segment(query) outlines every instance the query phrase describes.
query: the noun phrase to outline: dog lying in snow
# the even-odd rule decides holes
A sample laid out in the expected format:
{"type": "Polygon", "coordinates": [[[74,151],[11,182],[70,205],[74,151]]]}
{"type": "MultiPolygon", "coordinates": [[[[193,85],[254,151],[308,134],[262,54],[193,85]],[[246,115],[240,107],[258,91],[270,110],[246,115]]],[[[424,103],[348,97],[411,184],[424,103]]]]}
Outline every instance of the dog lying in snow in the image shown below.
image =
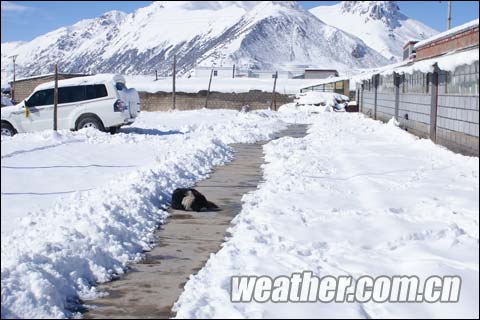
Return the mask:
{"type": "Polygon", "coordinates": [[[211,202],[206,199],[201,193],[194,189],[190,188],[179,188],[174,190],[172,197],[172,209],[191,211],[196,211],[198,212],[205,208],[207,210],[219,210],[218,206],[211,202]]]}

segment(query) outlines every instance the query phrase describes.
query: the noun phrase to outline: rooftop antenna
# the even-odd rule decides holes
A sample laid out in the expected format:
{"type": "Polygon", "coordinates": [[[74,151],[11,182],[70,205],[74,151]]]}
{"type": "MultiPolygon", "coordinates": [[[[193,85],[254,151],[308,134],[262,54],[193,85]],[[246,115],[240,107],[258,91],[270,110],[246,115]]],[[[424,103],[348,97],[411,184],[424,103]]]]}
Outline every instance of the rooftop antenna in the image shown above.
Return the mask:
{"type": "Polygon", "coordinates": [[[451,1],[448,1],[448,11],[447,26],[447,30],[450,30],[451,26],[451,1]]]}
{"type": "MultiPolygon", "coordinates": [[[[448,5],[447,22],[447,28],[445,29],[450,30],[451,28],[451,1],[447,1],[448,5]]],[[[442,1],[439,1],[439,3],[442,3],[442,1]]]]}

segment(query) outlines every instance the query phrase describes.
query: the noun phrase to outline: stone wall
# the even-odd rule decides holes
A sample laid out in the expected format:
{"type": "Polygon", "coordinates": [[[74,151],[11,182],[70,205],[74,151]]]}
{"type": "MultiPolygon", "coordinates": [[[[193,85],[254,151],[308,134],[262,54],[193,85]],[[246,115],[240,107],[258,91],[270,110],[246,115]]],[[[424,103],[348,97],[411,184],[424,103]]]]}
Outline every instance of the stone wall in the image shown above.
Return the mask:
{"type": "MultiPolygon", "coordinates": [[[[263,109],[269,109],[272,99],[272,93],[254,90],[243,93],[231,93],[211,92],[208,101],[208,108],[215,109],[230,109],[239,110],[246,105],[250,106],[250,110],[263,109]]],[[[141,110],[152,111],[169,111],[172,107],[172,92],[159,92],[153,93],[143,92],[139,92],[141,104],[141,110]]],[[[204,90],[197,93],[176,92],[176,110],[187,110],[200,109],[205,107],[206,96],[207,92],[204,90]]],[[[275,96],[277,108],[283,104],[293,102],[295,95],[286,95],[277,93],[275,96]]]]}
{"type": "MultiPolygon", "coordinates": [[[[46,75],[48,76],[37,77],[33,77],[29,79],[25,79],[16,81],[14,86],[14,99],[17,103],[22,101],[30,95],[38,85],[48,82],[54,81],[55,79],[54,75],[46,75]]],[[[58,74],[58,80],[68,79],[83,76],[85,75],[73,74],[58,74]]],[[[12,83],[9,84],[11,85],[13,89],[12,83]]]]}

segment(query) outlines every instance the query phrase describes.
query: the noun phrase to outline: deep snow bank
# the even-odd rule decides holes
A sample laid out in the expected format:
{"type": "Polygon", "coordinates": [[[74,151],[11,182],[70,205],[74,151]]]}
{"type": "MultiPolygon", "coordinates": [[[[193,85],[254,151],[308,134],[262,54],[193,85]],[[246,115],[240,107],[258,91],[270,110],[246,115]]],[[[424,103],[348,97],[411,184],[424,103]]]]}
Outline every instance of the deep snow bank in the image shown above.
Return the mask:
{"type": "Polygon", "coordinates": [[[355,114],[323,113],[315,117],[315,122],[306,137],[301,139],[285,138],[272,141],[265,146],[266,162],[264,169],[265,181],[258,190],[245,196],[243,208],[229,231],[232,235],[217,254],[211,256],[205,267],[196,276],[191,276],[174,308],[178,318],[294,318],[343,317],[368,318],[403,317],[478,317],[479,255],[479,160],[455,154],[426,140],[420,140],[393,125],[389,125],[355,114]],[[234,275],[268,275],[272,278],[305,270],[313,271],[316,276],[335,275],[350,275],[357,279],[362,275],[416,275],[422,279],[432,275],[458,275],[463,278],[459,303],[364,303],[232,303],[230,299],[230,277],[234,275]]]}
{"type": "MultiPolygon", "coordinates": [[[[143,112],[134,126],[124,128],[120,134],[112,135],[93,130],[82,130],[78,132],[62,131],[59,136],[53,137],[51,132],[24,134],[2,139],[2,203],[5,190],[14,186],[14,176],[20,172],[4,168],[21,162],[24,171],[46,163],[49,167],[37,171],[28,182],[28,188],[46,189],[45,178],[54,179],[59,186],[71,187],[75,183],[70,180],[73,173],[65,174],[64,167],[78,172],[80,176],[87,166],[80,162],[76,154],[83,154],[107,167],[116,165],[126,157],[138,166],[125,173],[105,176],[105,181],[97,180],[90,191],[79,191],[56,200],[53,205],[31,212],[20,206],[24,217],[20,220],[11,217],[11,230],[7,235],[2,232],[1,257],[1,310],[2,318],[16,317],[23,318],[58,318],[74,316],[79,298],[96,295],[95,283],[109,280],[125,270],[126,263],[140,259],[142,251],[151,247],[155,228],[167,217],[166,207],[170,200],[170,195],[174,188],[193,185],[197,180],[206,178],[213,166],[223,164],[232,158],[232,149],[225,144],[235,142],[252,142],[270,137],[277,131],[286,127],[273,112],[252,112],[247,114],[226,110],[199,110],[185,112],[151,113],[143,112]],[[12,177],[11,184],[4,183],[4,175],[12,177]],[[165,134],[171,130],[180,134],[165,134]],[[63,147],[62,152],[52,147],[63,147]],[[130,146],[136,149],[124,149],[130,146]]],[[[6,212],[2,209],[2,222],[9,209],[7,200],[6,212]]]]}

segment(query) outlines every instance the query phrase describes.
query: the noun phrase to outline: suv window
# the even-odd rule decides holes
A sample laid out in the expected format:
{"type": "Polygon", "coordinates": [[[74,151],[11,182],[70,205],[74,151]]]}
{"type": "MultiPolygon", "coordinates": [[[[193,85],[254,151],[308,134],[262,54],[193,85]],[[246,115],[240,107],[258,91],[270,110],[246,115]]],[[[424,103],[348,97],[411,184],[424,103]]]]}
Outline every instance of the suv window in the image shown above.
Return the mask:
{"type": "Polygon", "coordinates": [[[107,91],[105,85],[101,84],[97,85],[89,85],[85,86],[86,88],[86,100],[94,99],[108,96],[107,91]]]}
{"type": "Polygon", "coordinates": [[[63,87],[59,88],[59,93],[58,102],[59,104],[77,102],[81,101],[94,99],[108,96],[106,88],[102,83],[97,85],[86,85],[70,87],[63,87]]]}
{"type": "Polygon", "coordinates": [[[85,86],[74,86],[72,87],[62,87],[58,88],[58,102],[59,104],[76,102],[80,101],[85,100],[85,86]]]}
{"type": "Polygon", "coordinates": [[[53,105],[53,89],[45,89],[47,90],[42,90],[38,91],[31,96],[27,103],[28,106],[31,107],[41,106],[48,105],[53,105]]]}

